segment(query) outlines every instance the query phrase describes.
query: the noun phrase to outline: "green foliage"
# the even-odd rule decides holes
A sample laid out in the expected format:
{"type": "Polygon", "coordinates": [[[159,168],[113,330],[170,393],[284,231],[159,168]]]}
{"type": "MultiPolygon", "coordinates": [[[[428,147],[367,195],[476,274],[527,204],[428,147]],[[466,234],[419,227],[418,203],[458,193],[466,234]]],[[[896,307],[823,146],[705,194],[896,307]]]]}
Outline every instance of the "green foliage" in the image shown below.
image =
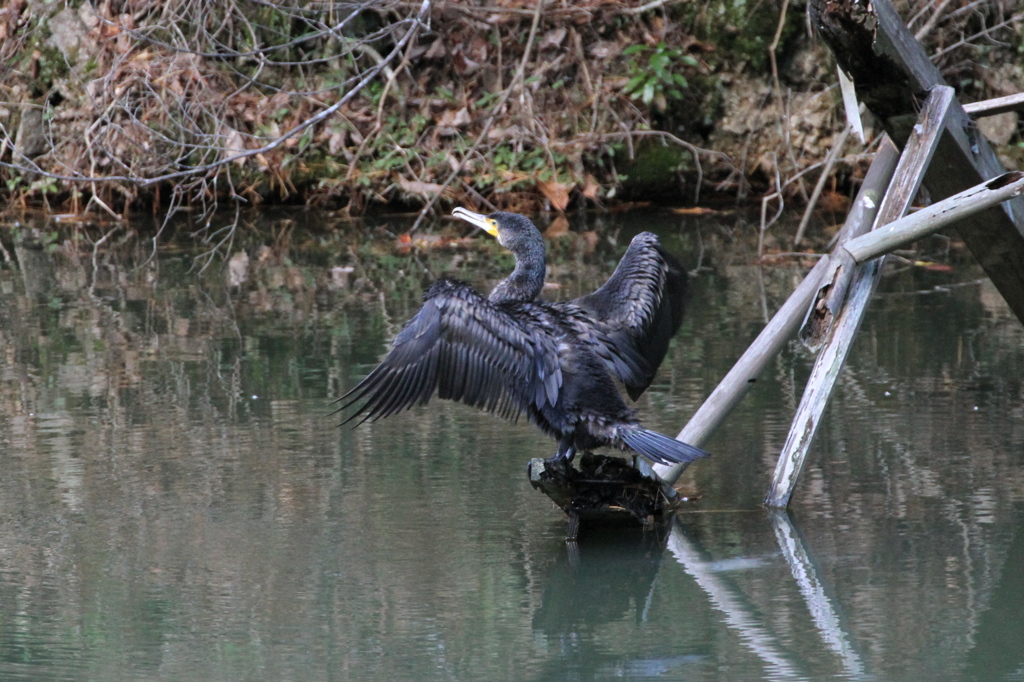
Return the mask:
{"type": "MultiPolygon", "coordinates": [[[[718,47],[710,58],[727,65],[730,69],[745,62],[753,72],[762,72],[769,68],[768,48],[771,43],[779,21],[779,3],[753,2],[749,0],[715,0],[706,4],[694,3],[679,6],[688,17],[683,23],[691,23],[696,36],[718,47]]],[[[804,11],[806,2],[795,2],[789,9],[790,17],[783,25],[779,48],[779,55],[785,55],[802,36],[802,23],[792,19],[804,11]]]]}
{"type": "Polygon", "coordinates": [[[634,45],[624,50],[622,54],[628,58],[627,69],[630,79],[625,87],[625,93],[633,99],[640,99],[646,104],[650,104],[657,99],[670,99],[679,100],[684,97],[683,92],[688,86],[687,78],[680,72],[683,68],[697,66],[697,60],[677,48],[668,46],[662,42],[653,48],[646,45],[634,45]]]}
{"type": "Polygon", "coordinates": [[[59,187],[55,178],[44,176],[32,182],[29,189],[34,192],[40,192],[43,194],[57,194],[59,191],[59,187]]]}
{"type": "Polygon", "coordinates": [[[635,147],[635,157],[631,160],[625,159],[625,149],[619,149],[617,166],[624,174],[617,177],[627,191],[647,196],[674,191],[678,186],[679,173],[691,171],[693,166],[693,156],[689,151],[674,145],[667,145],[655,140],[647,140],[635,147]]]}
{"type": "MultiPolygon", "coordinates": [[[[556,151],[549,151],[542,148],[518,148],[522,145],[506,142],[496,146],[492,152],[491,158],[494,170],[499,174],[506,174],[513,179],[500,184],[504,190],[531,188],[539,181],[566,181],[571,175],[571,170],[566,168],[567,156],[556,151]],[[565,178],[559,177],[564,174],[559,171],[564,171],[565,178]],[[556,168],[551,168],[553,162],[556,168]]],[[[482,182],[482,186],[489,186],[497,183],[482,182]]]]}
{"type": "Polygon", "coordinates": [[[42,92],[47,91],[53,82],[68,75],[70,68],[68,62],[57,48],[49,44],[46,40],[48,30],[37,32],[26,44],[19,57],[21,67],[25,73],[30,73],[37,68],[37,75],[31,80],[32,86],[42,92]]]}

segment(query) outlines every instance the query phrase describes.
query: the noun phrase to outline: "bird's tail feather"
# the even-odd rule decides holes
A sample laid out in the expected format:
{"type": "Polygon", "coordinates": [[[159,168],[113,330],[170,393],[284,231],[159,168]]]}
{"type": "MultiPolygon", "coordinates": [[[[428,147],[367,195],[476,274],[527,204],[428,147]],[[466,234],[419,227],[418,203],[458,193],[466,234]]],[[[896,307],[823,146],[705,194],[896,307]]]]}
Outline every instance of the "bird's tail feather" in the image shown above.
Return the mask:
{"type": "Polygon", "coordinates": [[[640,428],[621,434],[621,440],[629,447],[638,453],[659,464],[688,463],[700,458],[709,456],[708,452],[696,447],[650,430],[640,428]]]}

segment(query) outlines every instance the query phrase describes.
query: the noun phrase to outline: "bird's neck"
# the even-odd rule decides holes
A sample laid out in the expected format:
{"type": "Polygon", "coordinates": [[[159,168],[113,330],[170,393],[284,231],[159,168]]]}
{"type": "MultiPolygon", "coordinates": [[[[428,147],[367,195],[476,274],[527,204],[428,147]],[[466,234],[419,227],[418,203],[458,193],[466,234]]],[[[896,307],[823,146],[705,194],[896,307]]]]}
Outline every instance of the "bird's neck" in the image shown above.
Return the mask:
{"type": "Polygon", "coordinates": [[[500,282],[492,291],[489,297],[492,302],[513,301],[534,301],[539,295],[543,287],[545,272],[545,255],[543,242],[538,235],[538,239],[525,244],[515,252],[516,264],[514,271],[505,279],[500,282]]]}

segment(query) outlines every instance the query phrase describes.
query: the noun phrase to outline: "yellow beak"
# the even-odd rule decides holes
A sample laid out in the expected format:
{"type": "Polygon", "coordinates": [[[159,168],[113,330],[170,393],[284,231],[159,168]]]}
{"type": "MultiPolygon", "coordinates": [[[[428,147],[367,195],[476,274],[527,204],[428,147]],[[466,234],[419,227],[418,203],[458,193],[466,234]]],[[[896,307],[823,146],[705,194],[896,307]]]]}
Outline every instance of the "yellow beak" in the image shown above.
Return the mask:
{"type": "Polygon", "coordinates": [[[461,207],[457,207],[452,213],[453,217],[462,219],[483,230],[492,236],[497,237],[498,233],[497,221],[483,214],[473,212],[461,207]]]}

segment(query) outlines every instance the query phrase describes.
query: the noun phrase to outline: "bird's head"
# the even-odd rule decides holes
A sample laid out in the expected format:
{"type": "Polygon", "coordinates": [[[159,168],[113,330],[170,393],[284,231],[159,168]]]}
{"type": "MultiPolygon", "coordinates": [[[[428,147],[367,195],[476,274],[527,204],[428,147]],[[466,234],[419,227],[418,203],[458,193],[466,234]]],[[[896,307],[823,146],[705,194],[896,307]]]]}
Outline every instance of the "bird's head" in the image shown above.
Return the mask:
{"type": "Polygon", "coordinates": [[[502,246],[514,252],[518,251],[517,247],[533,242],[541,242],[539,231],[530,219],[518,214],[507,212],[495,212],[487,215],[475,213],[464,208],[458,207],[453,212],[453,216],[464,220],[495,237],[502,246]]]}

